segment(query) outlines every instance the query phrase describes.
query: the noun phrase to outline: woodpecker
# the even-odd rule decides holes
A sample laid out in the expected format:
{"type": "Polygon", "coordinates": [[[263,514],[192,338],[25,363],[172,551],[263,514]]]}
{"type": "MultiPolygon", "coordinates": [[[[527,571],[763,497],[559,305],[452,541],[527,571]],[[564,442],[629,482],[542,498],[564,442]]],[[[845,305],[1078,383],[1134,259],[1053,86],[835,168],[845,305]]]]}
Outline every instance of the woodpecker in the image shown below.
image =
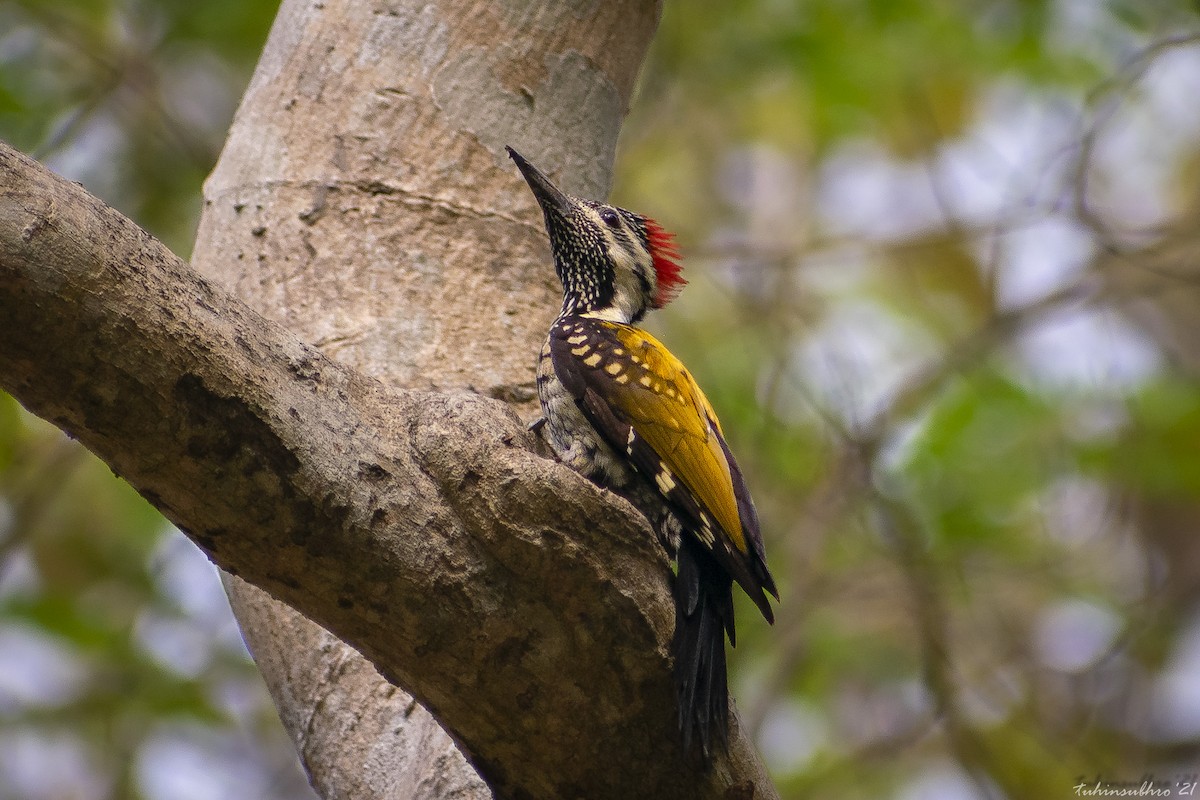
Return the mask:
{"type": "Polygon", "coordinates": [[[756,511],[713,409],[687,369],[661,342],[636,326],[650,310],[665,307],[685,285],[672,236],[651,219],[624,209],[567,195],[511,147],[507,149],[543,211],[556,270],[563,287],[563,304],[539,356],[537,385],[546,436],[560,460],[586,476],[629,497],[650,520],[677,564],[673,590],[677,616],[672,647],[680,733],[685,753],[698,743],[703,763],[709,764],[715,741],[727,747],[728,701],[724,639],[736,644],[732,587],[736,580],[769,622],[775,621],[767,593],[778,599],[777,587],[767,567],[756,511]]]}

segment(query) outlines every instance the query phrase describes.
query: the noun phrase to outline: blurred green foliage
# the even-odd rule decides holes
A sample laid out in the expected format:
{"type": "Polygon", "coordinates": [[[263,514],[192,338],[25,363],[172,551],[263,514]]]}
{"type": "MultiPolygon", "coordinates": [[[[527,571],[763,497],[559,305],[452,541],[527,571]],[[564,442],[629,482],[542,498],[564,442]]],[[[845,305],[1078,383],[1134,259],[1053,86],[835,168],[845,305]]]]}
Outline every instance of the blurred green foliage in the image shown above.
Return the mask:
{"type": "Polygon", "coordinates": [[[277,3],[82,0],[10,0],[0,6],[0,131],[8,143],[83,181],[104,200],[137,221],[183,256],[188,255],[198,216],[198,188],[215,161],[237,101],[255,63],[277,3]]]}
{"type": "MultiPolygon", "coordinates": [[[[1200,705],[1188,691],[1200,662],[1200,360],[1178,342],[1200,341],[1195,314],[1172,312],[1171,298],[1199,284],[1197,272],[1136,298],[1094,256],[1113,252],[1138,271],[1144,247],[1194,236],[1200,156],[1200,21],[1195,4],[1181,0],[704,0],[669,3],[622,140],[614,199],[680,232],[690,288],[651,323],[696,373],[718,411],[755,493],[784,600],[773,629],[744,602],[733,664],[734,693],[787,798],[1068,798],[1079,780],[1173,779],[1200,768],[1200,705]]],[[[274,775],[255,796],[300,796],[302,780],[228,624],[172,589],[185,561],[157,517],[102,466],[6,400],[0,403],[0,632],[54,643],[49,655],[0,658],[0,796],[55,797],[70,793],[55,783],[37,795],[2,751],[19,738],[68,734],[82,740],[94,797],[173,796],[140,767],[151,744],[173,735],[235,775],[274,775]],[[64,674],[42,686],[20,683],[22,664],[52,663],[64,674]],[[198,729],[260,747],[196,745],[198,729]]],[[[199,193],[274,12],[273,3],[23,2],[0,4],[0,136],[89,187],[186,256],[199,209],[199,193]]]]}
{"type": "MultiPolygon", "coordinates": [[[[1200,550],[1200,440],[1196,362],[1171,350],[1197,322],[1164,306],[1127,316],[1129,296],[1087,261],[1111,246],[1137,271],[1141,246],[1191,235],[1200,127],[1178,113],[1200,89],[1200,24],[1194,3],[812,0],[669,4],[622,141],[615,200],[654,215],[681,235],[691,287],[653,323],[708,390],[754,489],[784,599],[776,627],[743,623],[733,661],[740,707],[759,739],[786,797],[1072,797],[1077,779],[1174,779],[1200,767],[1200,709],[1178,694],[1177,676],[1195,670],[1200,550]],[[1121,208],[1156,208],[1153,227],[1132,232],[1121,208]]],[[[1193,291],[1198,272],[1184,268],[1185,279],[1157,292],[1193,291]]]]}
{"type": "Polygon", "coordinates": [[[114,478],[107,468],[48,424],[21,411],[13,399],[0,395],[0,645],[0,751],[0,796],[29,798],[165,796],[146,789],[156,783],[141,761],[144,747],[161,739],[164,722],[222,731],[231,742],[238,741],[251,765],[231,766],[230,770],[265,773],[278,785],[278,796],[293,796],[305,786],[268,698],[232,624],[212,566],[125,483],[114,478]],[[52,742],[62,738],[78,743],[85,757],[79,785],[56,782],[59,752],[28,748],[30,741],[52,742]],[[256,698],[247,708],[238,704],[241,695],[256,698]],[[211,596],[209,602],[197,601],[196,591],[211,596]]]}
{"type": "MultiPolygon", "coordinates": [[[[258,798],[312,796],[292,750],[231,619],[212,566],[138,495],[83,449],[0,394],[0,796],[20,799],[176,797],[204,762],[218,762],[225,777],[258,798]]],[[[201,182],[214,163],[241,90],[248,79],[276,8],[273,3],[76,0],[50,2],[0,2],[0,137],[88,187],[186,256],[198,217],[201,182]]],[[[194,781],[188,797],[222,797],[220,780],[194,781]]]]}

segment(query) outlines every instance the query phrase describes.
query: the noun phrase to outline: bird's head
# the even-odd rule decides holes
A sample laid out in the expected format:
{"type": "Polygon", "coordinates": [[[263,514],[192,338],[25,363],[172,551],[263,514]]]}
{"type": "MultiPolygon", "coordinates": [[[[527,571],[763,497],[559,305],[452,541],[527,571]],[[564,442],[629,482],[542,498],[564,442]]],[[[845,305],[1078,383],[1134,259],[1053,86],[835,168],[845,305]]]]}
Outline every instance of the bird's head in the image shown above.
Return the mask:
{"type": "Polygon", "coordinates": [[[540,171],[510,147],[507,151],[522,173],[543,211],[557,273],[564,291],[563,313],[584,314],[623,323],[636,323],[649,310],[663,307],[674,298],[686,282],[680,275],[679,256],[672,237],[653,220],[621,208],[578,198],[563,193],[540,171]]]}

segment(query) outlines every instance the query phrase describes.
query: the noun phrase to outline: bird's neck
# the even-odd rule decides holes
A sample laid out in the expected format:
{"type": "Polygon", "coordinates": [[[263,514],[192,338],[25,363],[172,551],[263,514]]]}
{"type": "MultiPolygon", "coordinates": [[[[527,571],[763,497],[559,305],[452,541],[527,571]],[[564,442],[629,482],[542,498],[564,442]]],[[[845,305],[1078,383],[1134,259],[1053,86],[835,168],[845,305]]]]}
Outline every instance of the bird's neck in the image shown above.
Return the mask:
{"type": "Polygon", "coordinates": [[[564,296],[562,308],[558,317],[580,317],[608,321],[626,325],[635,323],[642,315],[635,317],[626,309],[618,305],[610,305],[597,307],[581,302],[576,295],[568,294],[564,296]]]}

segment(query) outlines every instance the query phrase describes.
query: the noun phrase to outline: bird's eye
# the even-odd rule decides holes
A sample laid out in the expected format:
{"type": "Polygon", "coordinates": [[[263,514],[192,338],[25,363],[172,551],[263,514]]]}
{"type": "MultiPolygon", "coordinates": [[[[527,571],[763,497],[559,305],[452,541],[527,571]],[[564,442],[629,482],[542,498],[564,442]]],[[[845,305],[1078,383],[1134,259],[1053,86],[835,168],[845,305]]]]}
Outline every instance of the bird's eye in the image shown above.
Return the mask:
{"type": "Polygon", "coordinates": [[[614,210],[605,208],[600,212],[600,216],[603,222],[609,227],[614,229],[618,227],[620,222],[618,214],[614,210]]]}

